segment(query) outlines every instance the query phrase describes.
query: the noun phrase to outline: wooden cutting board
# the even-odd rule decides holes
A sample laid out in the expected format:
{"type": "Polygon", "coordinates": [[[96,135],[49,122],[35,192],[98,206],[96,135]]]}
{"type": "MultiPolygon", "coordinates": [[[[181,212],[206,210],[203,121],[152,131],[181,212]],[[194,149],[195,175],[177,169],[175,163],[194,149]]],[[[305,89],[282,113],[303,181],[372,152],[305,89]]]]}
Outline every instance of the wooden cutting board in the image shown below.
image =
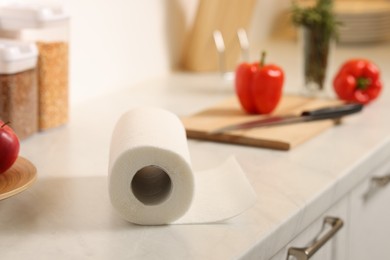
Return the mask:
{"type": "MultiPolygon", "coordinates": [[[[318,134],[331,127],[335,124],[335,120],[325,120],[285,125],[232,131],[220,134],[208,134],[212,131],[228,125],[245,122],[267,117],[267,115],[249,115],[244,113],[236,97],[232,97],[227,100],[193,115],[181,118],[186,130],[188,138],[227,143],[259,147],[282,150],[288,150],[318,135],[318,134]]],[[[341,104],[342,101],[330,99],[319,99],[300,96],[292,96],[288,95],[283,97],[277,108],[272,115],[286,115],[295,114],[299,115],[302,111],[312,109],[341,104]]]]}

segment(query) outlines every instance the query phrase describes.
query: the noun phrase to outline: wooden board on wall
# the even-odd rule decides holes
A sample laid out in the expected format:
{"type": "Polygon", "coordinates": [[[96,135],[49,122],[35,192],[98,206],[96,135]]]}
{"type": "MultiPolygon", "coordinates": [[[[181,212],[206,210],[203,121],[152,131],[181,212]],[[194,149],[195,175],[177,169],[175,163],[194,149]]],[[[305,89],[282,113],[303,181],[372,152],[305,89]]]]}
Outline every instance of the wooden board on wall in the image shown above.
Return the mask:
{"type": "Polygon", "coordinates": [[[214,71],[218,70],[218,54],[214,43],[213,34],[215,30],[220,30],[225,42],[226,53],[225,58],[225,68],[230,70],[235,68],[239,60],[240,52],[240,48],[237,36],[237,29],[242,28],[247,29],[251,20],[254,7],[256,0],[199,0],[198,8],[195,20],[184,48],[184,52],[182,61],[182,65],[184,69],[195,71],[214,71]]]}

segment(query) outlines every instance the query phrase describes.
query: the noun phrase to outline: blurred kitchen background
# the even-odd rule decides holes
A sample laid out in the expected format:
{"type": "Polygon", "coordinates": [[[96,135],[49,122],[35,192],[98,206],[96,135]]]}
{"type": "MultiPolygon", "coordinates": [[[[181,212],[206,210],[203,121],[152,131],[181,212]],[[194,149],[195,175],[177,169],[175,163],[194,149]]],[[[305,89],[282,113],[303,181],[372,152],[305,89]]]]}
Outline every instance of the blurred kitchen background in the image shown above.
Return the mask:
{"type": "MultiPolygon", "coordinates": [[[[47,3],[60,3],[68,9],[70,14],[70,105],[75,104],[96,96],[140,84],[147,80],[179,71],[186,73],[218,73],[218,59],[215,44],[210,33],[219,28],[223,35],[228,35],[225,40],[226,47],[232,45],[231,35],[234,35],[239,27],[246,26],[247,35],[250,45],[250,60],[256,59],[260,50],[267,49],[270,61],[291,69],[294,74],[295,64],[283,64],[285,55],[299,55],[297,46],[297,33],[290,20],[289,15],[291,0],[152,0],[145,1],[137,0],[82,0],[73,0],[53,1],[46,0],[47,3]],[[197,50],[201,53],[213,53],[203,58],[196,54],[197,50]],[[202,68],[202,63],[211,63],[208,68],[202,68]],[[191,64],[191,59],[200,59],[191,64]]],[[[387,44],[390,32],[390,0],[335,0],[335,10],[344,26],[340,32],[340,41],[336,48],[351,49],[351,55],[358,52],[359,48],[372,48],[374,53],[376,46],[387,44]]],[[[238,62],[242,57],[237,50],[227,50],[226,63],[230,62],[228,55],[233,55],[233,61],[238,62]]],[[[26,0],[26,2],[42,2],[42,0],[26,0]]],[[[15,2],[8,0],[2,0],[0,3],[15,2]]]]}

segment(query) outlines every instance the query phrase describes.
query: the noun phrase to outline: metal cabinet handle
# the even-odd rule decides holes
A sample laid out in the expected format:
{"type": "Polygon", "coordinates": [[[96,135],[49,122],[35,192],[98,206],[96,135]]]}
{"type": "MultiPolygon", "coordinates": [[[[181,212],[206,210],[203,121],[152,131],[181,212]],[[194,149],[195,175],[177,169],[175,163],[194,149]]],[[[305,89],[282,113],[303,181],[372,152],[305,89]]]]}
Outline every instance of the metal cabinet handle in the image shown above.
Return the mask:
{"type": "Polygon", "coordinates": [[[366,202],[374,196],[378,191],[386,186],[390,183],[390,174],[382,176],[376,176],[371,178],[371,180],[369,188],[363,195],[363,200],[366,202]]]}
{"type": "Polygon", "coordinates": [[[390,183],[390,173],[389,175],[374,177],[372,178],[372,182],[378,187],[383,187],[390,183]]]}
{"type": "Polygon", "coordinates": [[[322,230],[324,229],[325,225],[331,225],[331,229],[321,237],[316,237],[314,240],[313,244],[307,247],[302,248],[292,247],[288,249],[288,253],[287,258],[288,260],[290,256],[294,256],[297,260],[307,260],[311,257],[329,240],[341,229],[343,225],[343,221],[339,218],[335,217],[325,217],[323,224],[322,230]]]}

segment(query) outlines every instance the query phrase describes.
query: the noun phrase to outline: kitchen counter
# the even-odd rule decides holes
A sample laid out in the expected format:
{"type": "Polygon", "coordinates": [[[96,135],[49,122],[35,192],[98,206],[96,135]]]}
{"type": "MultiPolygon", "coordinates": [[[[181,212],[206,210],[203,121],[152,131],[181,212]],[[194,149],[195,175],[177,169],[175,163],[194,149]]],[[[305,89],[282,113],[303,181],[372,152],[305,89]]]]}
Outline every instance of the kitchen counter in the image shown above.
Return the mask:
{"type": "MultiPolygon", "coordinates": [[[[117,93],[109,93],[103,97],[95,98],[72,107],[70,122],[65,126],[37,134],[21,142],[21,155],[34,163],[38,170],[38,180],[31,188],[17,195],[1,201],[0,222],[0,259],[27,259],[33,256],[38,259],[224,259],[256,256],[257,259],[268,259],[361,181],[365,175],[390,157],[390,92],[386,87],[390,86],[390,74],[386,71],[390,66],[390,45],[368,46],[341,47],[336,50],[333,70],[345,59],[351,57],[358,51],[359,55],[372,58],[382,70],[385,89],[380,98],[365,108],[362,113],[345,118],[343,124],[333,127],[314,138],[289,151],[280,151],[234,145],[189,140],[189,148],[194,170],[206,169],[219,164],[232,154],[236,157],[254,188],[258,197],[257,204],[242,214],[223,223],[198,225],[137,226],[126,222],[117,215],[109,202],[107,184],[108,153],[111,134],[119,116],[130,108],[140,105],[158,106],[181,115],[189,115],[233,95],[232,82],[226,81],[216,74],[193,74],[179,73],[151,80],[117,93]]],[[[287,79],[286,92],[299,92],[299,80],[297,68],[285,55],[293,53],[293,47],[272,45],[272,49],[282,47],[271,59],[285,62],[287,79]]]]}

